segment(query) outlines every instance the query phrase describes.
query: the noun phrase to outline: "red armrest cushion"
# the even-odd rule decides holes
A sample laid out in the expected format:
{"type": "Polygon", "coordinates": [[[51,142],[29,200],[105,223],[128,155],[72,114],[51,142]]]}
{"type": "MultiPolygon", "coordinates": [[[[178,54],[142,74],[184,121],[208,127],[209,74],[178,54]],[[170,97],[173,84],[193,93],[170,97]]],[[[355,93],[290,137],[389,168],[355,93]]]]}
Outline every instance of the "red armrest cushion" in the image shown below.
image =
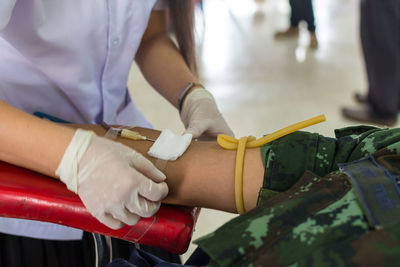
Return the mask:
{"type": "Polygon", "coordinates": [[[68,190],[64,184],[59,181],[26,169],[14,166],[4,162],[0,161],[0,217],[8,217],[35,220],[55,223],[81,229],[85,231],[97,233],[133,242],[159,247],[178,254],[182,254],[187,250],[200,209],[186,207],[167,205],[162,205],[159,211],[152,218],[143,218],[134,226],[125,226],[118,230],[111,229],[102,224],[89,213],[81,202],[79,196],[68,190]]]}

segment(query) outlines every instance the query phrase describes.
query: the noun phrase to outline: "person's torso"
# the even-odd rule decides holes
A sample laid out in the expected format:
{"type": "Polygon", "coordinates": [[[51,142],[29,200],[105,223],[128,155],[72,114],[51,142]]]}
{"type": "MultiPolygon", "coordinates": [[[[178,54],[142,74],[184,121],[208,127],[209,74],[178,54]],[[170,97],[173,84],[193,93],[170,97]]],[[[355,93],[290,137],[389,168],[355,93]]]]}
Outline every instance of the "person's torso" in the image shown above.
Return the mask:
{"type": "MultiPolygon", "coordinates": [[[[15,4],[13,0],[5,0],[0,5],[0,14],[11,17],[2,31],[0,28],[0,98],[12,105],[29,113],[42,112],[75,123],[99,123],[103,121],[110,123],[151,127],[144,117],[131,100],[126,89],[128,74],[149,19],[155,0],[17,0],[15,4]]],[[[0,232],[37,238],[58,239],[79,239],[82,231],[61,226],[0,217],[0,232]]]]}
{"type": "Polygon", "coordinates": [[[17,0],[7,25],[0,33],[0,98],[17,107],[30,113],[39,111],[77,123],[99,123],[103,120],[110,123],[128,124],[137,124],[126,109],[132,109],[126,87],[129,71],[149,19],[151,12],[156,0],[125,0],[121,1],[93,0],[17,0]]]}

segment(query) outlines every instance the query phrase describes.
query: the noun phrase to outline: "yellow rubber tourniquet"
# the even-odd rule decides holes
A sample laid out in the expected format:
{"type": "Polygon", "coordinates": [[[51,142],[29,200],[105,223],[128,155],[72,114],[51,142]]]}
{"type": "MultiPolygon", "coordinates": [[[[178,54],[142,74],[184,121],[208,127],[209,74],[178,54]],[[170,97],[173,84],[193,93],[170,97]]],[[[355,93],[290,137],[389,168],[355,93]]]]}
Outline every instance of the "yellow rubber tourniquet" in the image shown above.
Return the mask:
{"type": "Polygon", "coordinates": [[[238,140],[233,137],[226,135],[222,134],[218,136],[217,141],[220,146],[225,149],[232,150],[237,150],[236,158],[235,177],[235,201],[237,210],[239,214],[245,213],[243,194],[243,171],[245,148],[256,148],[282,137],[306,127],[325,121],[326,119],[324,115],[319,115],[319,116],[297,123],[277,131],[261,138],[257,139],[253,136],[243,137],[238,140]]]}

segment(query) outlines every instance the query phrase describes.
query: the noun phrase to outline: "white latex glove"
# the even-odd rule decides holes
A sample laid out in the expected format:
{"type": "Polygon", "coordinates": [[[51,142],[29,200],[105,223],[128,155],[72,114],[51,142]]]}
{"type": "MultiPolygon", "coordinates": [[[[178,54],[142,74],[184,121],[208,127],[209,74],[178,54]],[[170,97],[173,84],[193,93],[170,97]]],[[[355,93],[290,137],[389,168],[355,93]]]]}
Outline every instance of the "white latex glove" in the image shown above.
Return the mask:
{"type": "Polygon", "coordinates": [[[226,134],[230,136],[234,136],[232,131],[221,114],[211,93],[202,88],[196,88],[185,97],[180,115],[186,129],[185,133],[193,134],[193,138],[197,138],[202,135],[211,136],[216,136],[219,134],[226,134]]]}
{"type": "Polygon", "coordinates": [[[124,224],[133,225],[137,223],[141,217],[150,217],[156,213],[160,206],[160,202],[168,193],[168,188],[165,182],[165,175],[160,171],[148,160],[134,150],[122,144],[97,136],[92,132],[78,129],[75,134],[64,155],[56,172],[62,181],[67,185],[68,189],[78,194],[88,211],[101,222],[107,226],[114,229],[121,228],[124,224]]]}

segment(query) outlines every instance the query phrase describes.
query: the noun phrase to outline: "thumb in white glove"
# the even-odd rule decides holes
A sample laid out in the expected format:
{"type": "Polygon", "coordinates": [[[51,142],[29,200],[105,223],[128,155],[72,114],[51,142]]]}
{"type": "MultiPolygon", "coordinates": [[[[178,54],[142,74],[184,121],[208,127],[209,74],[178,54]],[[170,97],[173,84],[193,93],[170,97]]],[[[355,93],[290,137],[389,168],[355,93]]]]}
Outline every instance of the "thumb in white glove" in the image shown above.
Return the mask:
{"type": "Polygon", "coordinates": [[[62,159],[56,173],[69,189],[79,195],[83,203],[89,212],[101,222],[111,228],[116,229],[121,228],[124,224],[133,225],[137,223],[141,217],[150,217],[156,213],[160,206],[160,202],[168,193],[168,187],[164,181],[166,177],[148,160],[139,153],[125,145],[95,136],[93,132],[80,130],[78,128],[62,159]]]}
{"type": "Polygon", "coordinates": [[[186,129],[185,133],[193,134],[193,138],[197,138],[204,134],[208,136],[216,136],[219,134],[226,134],[230,136],[234,136],[232,131],[219,111],[214,98],[208,91],[202,88],[196,88],[185,97],[180,115],[186,129]]]}

